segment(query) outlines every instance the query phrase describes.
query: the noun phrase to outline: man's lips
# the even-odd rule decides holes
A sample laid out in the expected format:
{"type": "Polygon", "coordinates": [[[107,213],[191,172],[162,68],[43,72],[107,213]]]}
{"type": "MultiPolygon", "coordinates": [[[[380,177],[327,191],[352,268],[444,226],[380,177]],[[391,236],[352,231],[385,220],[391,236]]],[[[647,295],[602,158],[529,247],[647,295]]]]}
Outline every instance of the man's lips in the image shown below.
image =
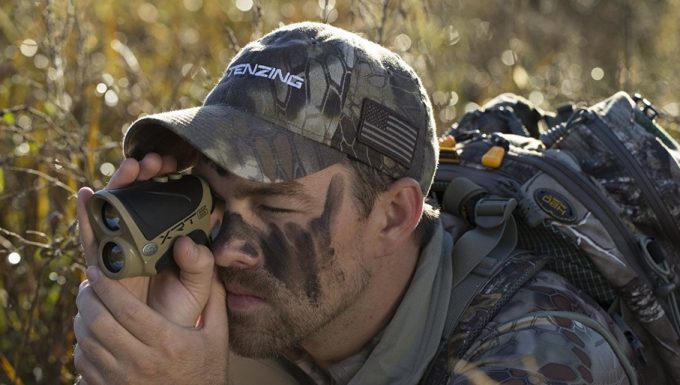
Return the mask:
{"type": "Polygon", "coordinates": [[[226,287],[228,307],[230,311],[243,312],[253,311],[258,308],[264,305],[265,303],[264,299],[248,290],[236,285],[227,285],[226,287]]]}

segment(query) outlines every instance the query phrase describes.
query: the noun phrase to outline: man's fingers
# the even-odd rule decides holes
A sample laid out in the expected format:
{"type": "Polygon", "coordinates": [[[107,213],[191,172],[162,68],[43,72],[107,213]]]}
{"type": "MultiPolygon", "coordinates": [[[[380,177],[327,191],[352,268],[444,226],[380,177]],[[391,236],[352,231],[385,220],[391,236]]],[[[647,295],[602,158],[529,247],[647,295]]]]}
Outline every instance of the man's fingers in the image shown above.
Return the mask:
{"type": "Polygon", "coordinates": [[[78,313],[74,319],[74,331],[76,338],[87,352],[91,360],[96,357],[98,362],[115,362],[126,357],[117,357],[112,353],[108,356],[102,352],[117,352],[129,350],[141,350],[145,345],[123,327],[115,317],[101,301],[88,280],[80,287],[76,302],[78,313]]]}
{"type": "Polygon", "coordinates": [[[74,365],[81,378],[77,381],[75,385],[93,385],[106,384],[106,383],[99,372],[97,368],[89,359],[79,346],[77,343],[74,349],[74,365]]]}
{"type": "Polygon", "coordinates": [[[119,167],[113,175],[107,185],[107,188],[112,189],[122,187],[130,184],[134,182],[137,178],[140,172],[140,166],[139,162],[135,159],[131,158],[125,158],[121,163],[119,167]]]}
{"type": "Polygon", "coordinates": [[[173,156],[167,155],[163,155],[162,158],[162,166],[160,172],[160,174],[166,174],[177,171],[177,161],[173,156]]]}
{"type": "MultiPolygon", "coordinates": [[[[78,342],[79,349],[91,360],[95,361],[95,362],[112,364],[117,362],[116,358],[110,353],[98,338],[94,335],[90,329],[90,325],[84,320],[79,312],[74,319],[74,333],[78,342]]],[[[111,336],[103,336],[108,338],[111,336]]]]}
{"type": "Polygon", "coordinates": [[[79,190],[77,196],[77,214],[80,240],[83,247],[87,265],[91,265],[96,263],[97,246],[98,247],[87,213],[86,206],[87,202],[93,194],[93,192],[90,188],[84,187],[79,190]]]}
{"type": "Polygon", "coordinates": [[[139,173],[137,180],[142,181],[148,180],[160,174],[163,166],[163,158],[159,154],[155,153],[147,153],[140,162],[140,166],[139,173]]]}
{"type": "Polygon", "coordinates": [[[119,282],[108,278],[103,275],[98,267],[88,267],[87,274],[89,284],[94,290],[101,301],[118,323],[138,340],[147,345],[152,345],[160,338],[161,338],[167,327],[167,321],[156,312],[141,301],[123,285],[119,282]]]}
{"type": "Polygon", "coordinates": [[[148,153],[139,161],[133,158],[127,158],[122,161],[119,167],[113,175],[108,183],[107,188],[111,189],[126,186],[135,182],[148,180],[160,174],[165,174],[176,171],[177,165],[175,158],[171,156],[162,156],[156,153],[148,153]]]}

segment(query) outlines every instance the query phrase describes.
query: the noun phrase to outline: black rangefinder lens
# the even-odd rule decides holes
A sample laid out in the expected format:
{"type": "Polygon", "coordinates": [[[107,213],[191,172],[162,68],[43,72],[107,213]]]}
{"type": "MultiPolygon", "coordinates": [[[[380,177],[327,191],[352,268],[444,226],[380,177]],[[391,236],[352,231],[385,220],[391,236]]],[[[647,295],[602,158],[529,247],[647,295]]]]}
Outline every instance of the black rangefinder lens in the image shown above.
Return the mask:
{"type": "Polygon", "coordinates": [[[124,253],[122,249],[118,244],[111,242],[107,242],[103,248],[102,255],[102,260],[105,268],[110,272],[116,274],[120,272],[123,268],[125,264],[125,257],[124,253]]]}
{"type": "Polygon", "coordinates": [[[112,205],[107,202],[105,202],[102,207],[102,214],[103,222],[108,229],[112,231],[116,231],[120,230],[120,224],[121,220],[119,214],[112,205]]]}
{"type": "Polygon", "coordinates": [[[113,278],[121,278],[144,275],[154,275],[164,268],[174,263],[172,245],[178,236],[188,236],[198,243],[207,245],[209,241],[210,223],[210,213],[213,201],[210,189],[206,182],[197,176],[191,175],[172,174],[155,178],[151,180],[120,188],[100,190],[89,200],[87,206],[88,216],[98,243],[98,264],[106,276],[113,278]]]}

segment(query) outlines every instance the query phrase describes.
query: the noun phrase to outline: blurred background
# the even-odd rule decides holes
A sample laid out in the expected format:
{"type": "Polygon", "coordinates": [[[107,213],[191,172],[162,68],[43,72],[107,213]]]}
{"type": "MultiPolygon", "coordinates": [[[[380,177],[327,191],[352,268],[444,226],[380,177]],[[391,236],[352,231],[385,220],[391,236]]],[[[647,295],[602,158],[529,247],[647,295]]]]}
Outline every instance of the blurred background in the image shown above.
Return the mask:
{"type": "Polygon", "coordinates": [[[661,122],[676,138],[680,136],[680,84],[677,73],[680,56],[680,0],[310,0],[306,1],[256,0],[97,1],[93,0],[3,0],[0,4],[0,384],[71,384],[74,380],[72,319],[75,313],[74,299],[84,272],[75,227],[75,193],[80,186],[103,187],[121,159],[120,140],[129,123],[143,114],[198,105],[221,75],[227,62],[241,46],[282,24],[311,19],[350,29],[400,53],[421,76],[433,102],[440,133],[463,115],[501,92],[514,92],[549,110],[567,102],[595,102],[621,90],[641,93],[658,107],[661,122]]]}

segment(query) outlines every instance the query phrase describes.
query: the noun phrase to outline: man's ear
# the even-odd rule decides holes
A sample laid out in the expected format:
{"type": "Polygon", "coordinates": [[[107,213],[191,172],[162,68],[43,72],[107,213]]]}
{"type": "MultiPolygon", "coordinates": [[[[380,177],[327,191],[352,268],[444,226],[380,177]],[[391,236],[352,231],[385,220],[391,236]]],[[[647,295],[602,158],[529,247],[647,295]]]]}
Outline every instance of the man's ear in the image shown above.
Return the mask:
{"type": "Polygon", "coordinates": [[[379,195],[371,215],[374,216],[375,223],[378,227],[378,239],[375,240],[380,243],[379,247],[387,254],[394,252],[403,246],[403,242],[409,240],[421,217],[423,212],[423,204],[424,198],[418,182],[411,178],[401,178],[391,184],[387,190],[379,195]]]}

